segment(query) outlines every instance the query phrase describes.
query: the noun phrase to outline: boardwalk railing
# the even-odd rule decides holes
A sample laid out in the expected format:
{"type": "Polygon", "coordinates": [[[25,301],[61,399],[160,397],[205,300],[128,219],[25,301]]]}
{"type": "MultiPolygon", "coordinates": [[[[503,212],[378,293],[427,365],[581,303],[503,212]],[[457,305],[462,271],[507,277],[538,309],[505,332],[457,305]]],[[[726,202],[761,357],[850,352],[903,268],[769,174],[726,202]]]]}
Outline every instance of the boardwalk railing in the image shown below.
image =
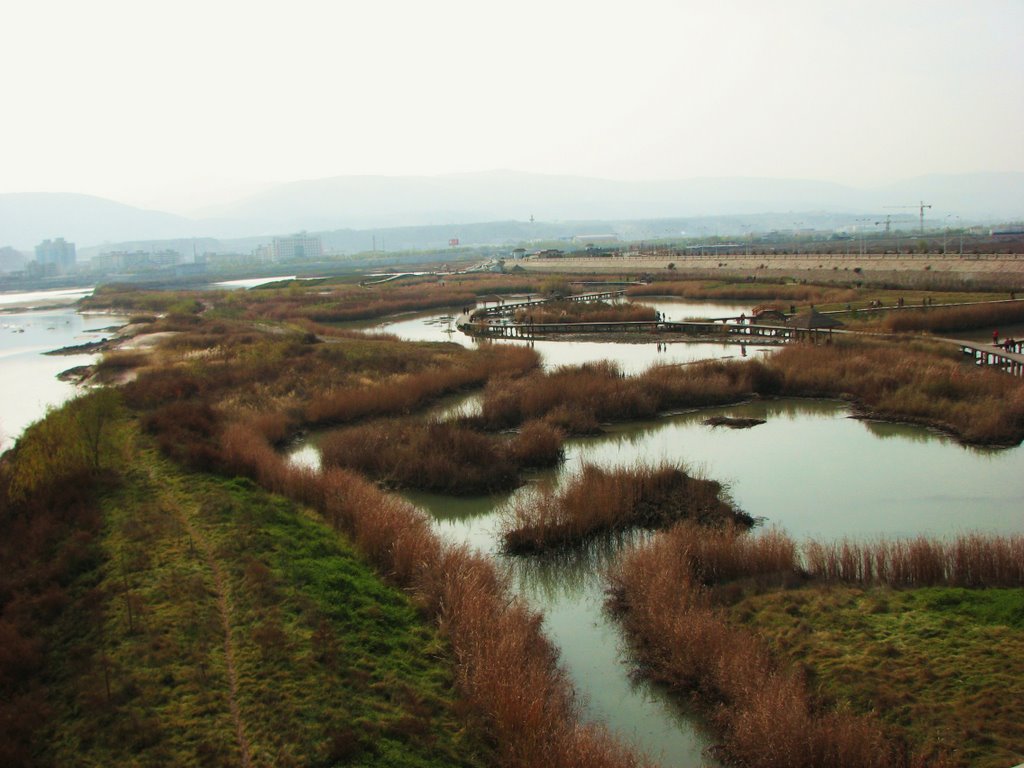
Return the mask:
{"type": "Polygon", "coordinates": [[[981,343],[958,342],[962,353],[973,357],[975,364],[993,366],[1013,375],[1024,376],[1024,356],[1021,351],[1024,347],[1024,341],[1012,341],[997,345],[988,345],[981,343]]]}
{"type": "Polygon", "coordinates": [[[511,303],[507,303],[500,299],[495,305],[476,308],[469,312],[468,317],[471,321],[489,317],[494,317],[508,315],[521,308],[537,306],[558,301],[584,302],[620,298],[627,292],[623,289],[596,293],[577,294],[559,298],[543,298],[511,303]]]}
{"type": "Polygon", "coordinates": [[[673,333],[710,341],[734,341],[742,343],[763,342],[784,342],[797,335],[802,335],[805,331],[782,326],[726,324],[717,322],[705,322],[635,321],[518,323],[505,319],[472,319],[459,326],[467,334],[487,337],[532,339],[563,334],[642,333],[673,333]]]}

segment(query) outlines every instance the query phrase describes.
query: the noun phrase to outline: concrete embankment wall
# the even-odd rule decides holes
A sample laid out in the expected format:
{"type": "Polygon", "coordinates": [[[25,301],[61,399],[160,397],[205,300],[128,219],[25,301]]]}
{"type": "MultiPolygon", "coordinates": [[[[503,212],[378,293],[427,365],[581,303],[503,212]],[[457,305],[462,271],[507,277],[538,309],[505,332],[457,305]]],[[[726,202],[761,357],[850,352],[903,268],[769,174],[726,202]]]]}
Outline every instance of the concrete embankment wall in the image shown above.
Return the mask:
{"type": "Polygon", "coordinates": [[[813,282],[837,282],[848,283],[859,280],[871,284],[891,283],[924,289],[966,284],[987,288],[1024,289],[1024,254],[992,254],[964,255],[921,254],[909,255],[879,254],[848,256],[831,254],[765,255],[719,255],[710,256],[633,255],[610,257],[572,257],[552,259],[528,259],[515,263],[530,271],[579,272],[625,275],[665,272],[671,262],[678,277],[760,277],[776,279],[786,277],[813,282]]]}

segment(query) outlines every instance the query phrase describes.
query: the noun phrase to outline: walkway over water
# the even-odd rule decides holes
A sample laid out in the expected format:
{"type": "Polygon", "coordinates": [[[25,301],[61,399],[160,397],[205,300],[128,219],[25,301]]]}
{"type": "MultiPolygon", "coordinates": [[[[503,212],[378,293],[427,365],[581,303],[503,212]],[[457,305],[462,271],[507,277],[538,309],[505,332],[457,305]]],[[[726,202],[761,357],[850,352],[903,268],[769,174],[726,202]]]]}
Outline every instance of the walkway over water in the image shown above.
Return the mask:
{"type": "MultiPolygon", "coordinates": [[[[456,326],[466,334],[491,338],[524,339],[537,339],[569,334],[601,334],[632,333],[684,335],[696,341],[751,343],[780,343],[808,338],[814,339],[829,335],[832,330],[825,328],[799,328],[789,325],[758,323],[744,314],[733,317],[722,317],[699,321],[668,321],[662,320],[579,322],[516,322],[509,318],[517,309],[538,306],[557,301],[584,302],[620,298],[626,294],[625,290],[580,294],[561,298],[543,298],[511,303],[500,302],[491,306],[474,309],[459,316],[456,326]]],[[[993,366],[1013,375],[1024,376],[1024,341],[1007,341],[1000,344],[990,344],[940,337],[934,337],[939,341],[957,345],[963,354],[973,356],[975,364],[993,366]]],[[[990,302],[965,302],[954,304],[881,306],[851,310],[834,310],[819,313],[824,316],[918,309],[934,309],[995,304],[1018,303],[1020,298],[990,302]]],[[[835,332],[856,335],[857,331],[839,330],[835,332]]],[[[873,337],[886,334],[868,333],[873,337]]]]}
{"type": "Polygon", "coordinates": [[[708,321],[692,321],[680,322],[651,320],[644,321],[565,322],[520,323],[490,320],[460,324],[461,329],[473,335],[495,338],[512,338],[533,339],[562,334],[645,333],[686,335],[695,339],[718,342],[737,341],[741,343],[762,342],[784,342],[807,331],[773,325],[745,325],[708,321]]]}
{"type": "Polygon", "coordinates": [[[1011,341],[998,344],[991,344],[944,338],[940,340],[958,345],[964,354],[973,356],[975,364],[995,366],[1013,375],[1024,376],[1024,341],[1011,341]]]}
{"type": "MultiPolygon", "coordinates": [[[[561,301],[582,302],[599,301],[610,299],[622,298],[626,293],[625,289],[571,295],[563,297],[555,297],[532,299],[519,302],[506,302],[498,296],[497,303],[491,306],[476,308],[470,311],[466,317],[467,324],[480,318],[504,316],[513,313],[518,309],[546,304],[561,301]]],[[[460,317],[460,327],[462,322],[460,317]]]]}

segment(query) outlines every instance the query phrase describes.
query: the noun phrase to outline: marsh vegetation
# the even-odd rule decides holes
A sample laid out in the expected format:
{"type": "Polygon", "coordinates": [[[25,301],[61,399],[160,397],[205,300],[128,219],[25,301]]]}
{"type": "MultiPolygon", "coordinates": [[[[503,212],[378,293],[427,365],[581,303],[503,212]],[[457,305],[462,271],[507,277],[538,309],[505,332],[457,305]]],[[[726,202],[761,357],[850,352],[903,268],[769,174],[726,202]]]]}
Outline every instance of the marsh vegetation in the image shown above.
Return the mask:
{"type": "MultiPolygon", "coordinates": [[[[532,349],[499,345],[468,349],[445,343],[410,344],[329,324],[350,317],[466,301],[525,285],[489,276],[458,285],[276,287],[250,294],[167,295],[118,289],[99,293],[93,302],[149,314],[152,332],[174,332],[148,353],[111,356],[104,373],[135,375],[118,396],[104,389],[42,422],[0,465],[11,569],[2,586],[3,672],[10,763],[33,757],[40,734],[62,730],[53,750],[93,749],[100,760],[119,761],[122,750],[149,750],[165,762],[194,753],[213,765],[246,751],[266,762],[399,762],[574,766],[641,766],[646,760],[587,719],[541,620],[490,557],[444,541],[422,511],[384,489],[408,486],[456,495],[512,489],[532,470],[559,464],[567,436],[597,435],[612,423],[775,395],[844,397],[863,415],[932,425],[971,443],[1017,444],[1024,435],[1024,397],[1018,380],[965,365],[927,342],[856,341],[790,346],[767,358],[659,367],[631,377],[611,363],[542,370],[532,349]],[[324,443],[325,470],[316,472],[289,464],[277,449],[307,429],[340,426],[324,443]],[[420,418],[441,396],[480,390],[481,413],[440,423],[420,418]],[[83,615],[90,628],[78,647],[63,645],[83,615]],[[111,731],[89,741],[86,709],[111,731]],[[210,713],[194,743],[183,740],[200,710],[210,713]],[[129,472],[114,458],[128,449],[143,460],[129,472]],[[54,657],[71,661],[45,672],[54,657]]],[[[852,632],[815,658],[811,616],[800,607],[848,590],[858,611],[868,604],[939,606],[948,620],[1015,626],[1013,598],[995,599],[996,589],[1020,589],[1020,537],[798,545],[778,530],[743,534],[717,482],[690,478],[677,465],[641,465],[616,471],[591,465],[565,485],[522,494],[510,516],[508,548],[535,551],[609,530],[667,528],[627,551],[613,570],[614,601],[645,673],[709,705],[725,758],[741,765],[943,765],[946,744],[931,741],[947,712],[917,732],[900,730],[909,716],[892,694],[843,689],[852,673],[831,662],[865,637],[852,632]],[[952,601],[962,587],[985,588],[983,617],[952,601]],[[946,591],[931,601],[923,587],[946,591]]],[[[848,294],[811,286],[688,286],[679,290],[742,291],[747,299],[841,302],[848,294]]],[[[897,628],[885,624],[877,652],[922,667],[922,658],[903,651],[897,628]]],[[[987,700],[1004,734],[1015,734],[999,702],[987,700]]],[[[978,740],[965,755],[1007,755],[978,740]]],[[[863,628],[852,613],[833,622],[863,628]]]]}

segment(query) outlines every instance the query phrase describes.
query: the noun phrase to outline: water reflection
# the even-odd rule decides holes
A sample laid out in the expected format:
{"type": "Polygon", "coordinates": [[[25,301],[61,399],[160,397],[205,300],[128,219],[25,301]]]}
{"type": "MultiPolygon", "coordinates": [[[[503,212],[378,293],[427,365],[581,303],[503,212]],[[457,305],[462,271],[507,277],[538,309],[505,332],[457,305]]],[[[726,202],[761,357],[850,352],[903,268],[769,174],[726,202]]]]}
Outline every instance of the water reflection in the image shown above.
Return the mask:
{"type": "Polygon", "coordinates": [[[509,567],[521,594],[534,602],[548,603],[562,596],[569,598],[579,598],[588,590],[603,589],[608,568],[617,561],[622,552],[648,538],[650,533],[638,530],[602,535],[580,545],[562,548],[545,554],[532,556],[503,556],[503,560],[509,567]]]}
{"type": "MultiPolygon", "coordinates": [[[[880,439],[893,439],[924,443],[934,440],[956,443],[954,439],[936,430],[907,423],[899,423],[885,422],[872,419],[862,419],[861,422],[867,430],[880,439]]],[[[1003,449],[998,448],[971,446],[961,446],[966,450],[982,453],[996,453],[1003,449]]]]}

